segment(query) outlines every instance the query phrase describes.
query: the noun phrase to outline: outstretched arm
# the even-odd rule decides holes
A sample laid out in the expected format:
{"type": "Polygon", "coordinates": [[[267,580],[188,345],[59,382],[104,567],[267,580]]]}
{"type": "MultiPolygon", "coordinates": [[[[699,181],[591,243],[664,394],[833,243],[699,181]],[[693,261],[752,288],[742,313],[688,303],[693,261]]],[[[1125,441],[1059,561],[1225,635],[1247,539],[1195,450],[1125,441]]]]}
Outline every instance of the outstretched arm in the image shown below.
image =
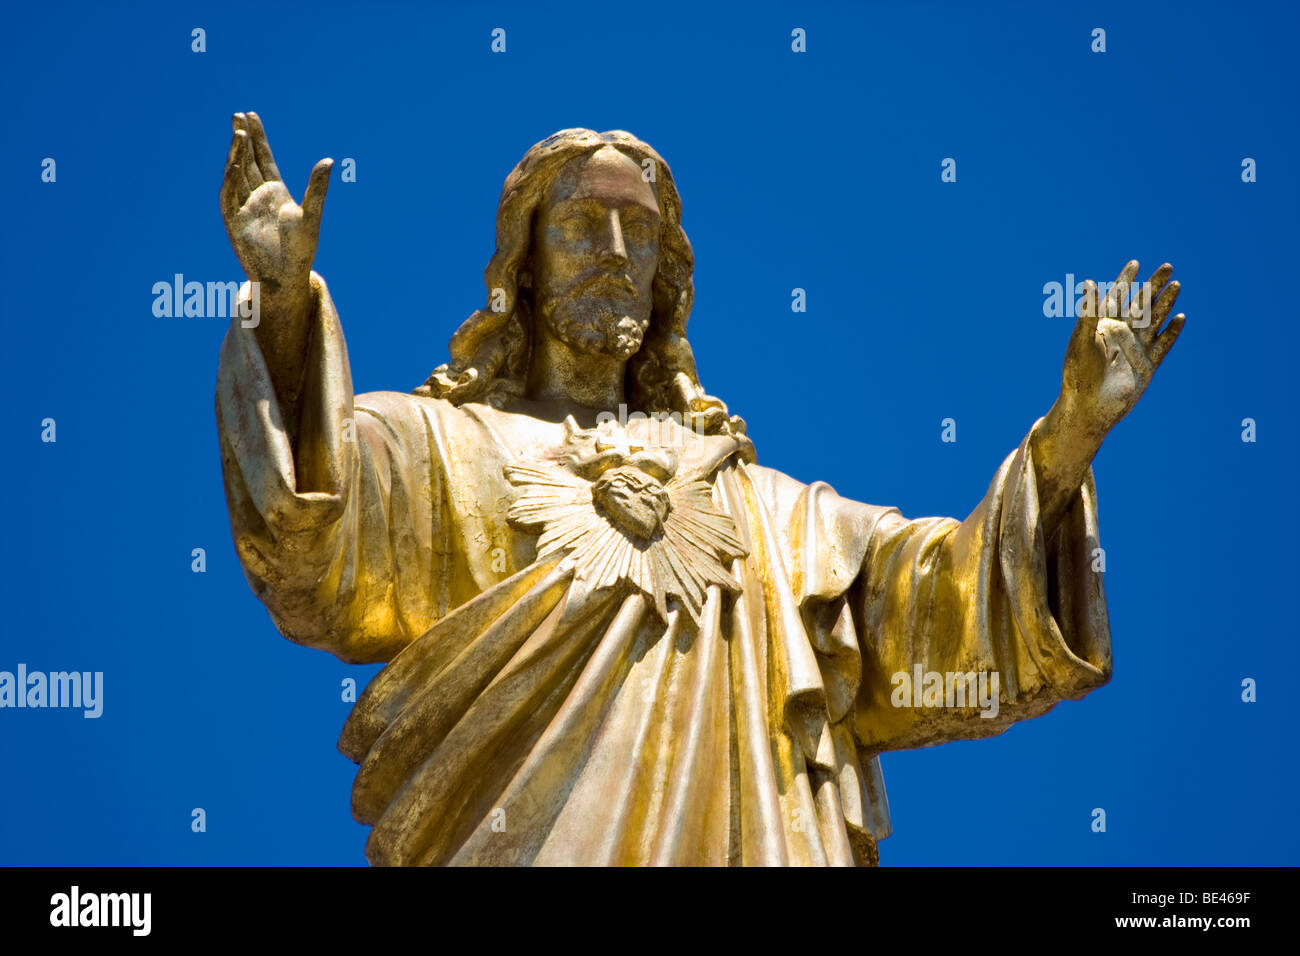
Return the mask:
{"type": "Polygon", "coordinates": [[[1099,543],[1095,491],[1089,465],[1107,432],[1133,407],[1184,325],[1180,314],[1163,326],[1179,290],[1166,264],[1125,303],[1139,264],[1130,261],[1104,303],[1098,303],[1095,283],[1087,282],[1085,303],[1067,351],[1060,399],[998,470],[981,504],[962,522],[949,518],[906,519],[896,511],[849,501],[819,482],[809,487],[756,465],[749,470],[785,536],[794,587],[826,683],[831,720],[848,713],[858,745],[873,753],[990,736],[1105,684],[1111,673],[1111,648],[1102,576],[1093,559],[1099,543]]]}
{"type": "Polygon", "coordinates": [[[1179,335],[1186,317],[1180,313],[1165,325],[1180,289],[1178,281],[1169,282],[1173,267],[1168,263],[1161,265],[1146,283],[1134,284],[1140,264],[1135,260],[1128,262],[1102,303],[1098,304],[1098,288],[1090,279],[1085,284],[1085,299],[1065,357],[1060,396],[1032,434],[1030,442],[1044,534],[1050,538],[1082,483],[1106,435],[1135,405],[1179,335]]]}
{"type": "Polygon", "coordinates": [[[282,183],[258,116],[238,113],[221,192],[221,208],[231,242],[251,281],[260,283],[257,323],[234,320],[223,344],[217,382],[217,417],[226,492],[236,550],[255,594],[266,604],[282,634],[297,642],[330,651],[346,661],[384,661],[432,623],[435,613],[430,580],[436,570],[423,549],[408,546],[436,526],[434,484],[426,452],[426,426],[417,405],[401,396],[381,392],[356,407],[342,331],[325,283],[311,271],[331,160],[316,165],[300,208],[282,183]]]}
{"type": "Polygon", "coordinates": [[[309,343],[310,319],[315,300],[310,277],[319,235],[322,211],[333,161],[324,158],[313,168],[301,207],[295,203],[281,177],[259,116],[251,112],[233,114],[234,131],[220,193],[220,205],[230,241],[250,281],[258,283],[260,313],[255,334],[291,437],[296,439],[303,377],[309,343]]]}
{"type": "Polygon", "coordinates": [[[217,377],[216,413],[224,482],[235,549],[254,593],[265,603],[282,634],[294,642],[329,651],[349,663],[387,660],[445,613],[440,585],[452,547],[439,548],[446,506],[441,465],[430,454],[430,428],[417,399],[387,391],[354,397],[341,328],[325,282],[313,273],[314,298],[303,366],[297,437],[292,439],[254,330],[234,320],[223,343],[217,377]]]}

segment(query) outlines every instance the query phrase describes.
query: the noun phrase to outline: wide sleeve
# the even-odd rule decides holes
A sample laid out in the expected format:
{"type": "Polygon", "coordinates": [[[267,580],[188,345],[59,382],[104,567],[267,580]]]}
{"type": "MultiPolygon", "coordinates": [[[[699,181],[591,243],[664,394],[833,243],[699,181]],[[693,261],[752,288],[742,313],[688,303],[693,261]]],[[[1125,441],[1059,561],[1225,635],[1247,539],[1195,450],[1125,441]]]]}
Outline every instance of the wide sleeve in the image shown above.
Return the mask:
{"type": "MultiPolygon", "coordinates": [[[[962,523],[950,518],[906,519],[896,511],[843,499],[823,483],[804,486],[787,478],[769,479],[771,500],[791,502],[783,507],[792,562],[792,583],[807,617],[848,615],[855,648],[838,648],[838,684],[854,696],[844,709],[859,747],[869,754],[996,735],[1018,721],[1041,715],[1061,701],[1080,698],[1110,679],[1111,651],[1099,547],[1095,488],[1090,470],[1049,540],[1041,524],[1029,435],[1000,467],[980,505],[962,523]],[[799,488],[777,486],[780,479],[799,488]]],[[[825,672],[831,657],[818,647],[825,672]]]]}
{"type": "Polygon", "coordinates": [[[447,549],[434,549],[435,513],[441,499],[430,457],[429,427],[417,398],[381,392],[354,399],[344,340],[325,282],[312,273],[314,306],[300,417],[293,435],[285,423],[254,331],[234,320],[221,348],[216,404],[225,489],[236,550],[252,590],[266,605],[282,635],[296,642],[329,651],[348,662],[385,661],[433,624],[440,611],[434,582],[447,549]]]}

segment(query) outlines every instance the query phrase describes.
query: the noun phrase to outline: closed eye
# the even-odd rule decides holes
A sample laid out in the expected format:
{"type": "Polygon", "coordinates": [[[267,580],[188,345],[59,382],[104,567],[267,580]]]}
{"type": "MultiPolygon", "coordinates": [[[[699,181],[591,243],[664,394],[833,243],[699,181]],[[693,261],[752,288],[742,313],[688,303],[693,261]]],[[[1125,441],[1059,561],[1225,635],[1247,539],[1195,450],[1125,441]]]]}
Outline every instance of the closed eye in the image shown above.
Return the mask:
{"type": "Polygon", "coordinates": [[[626,224],[624,227],[625,234],[634,241],[639,242],[645,242],[652,238],[654,233],[652,227],[647,223],[640,221],[633,221],[626,224]]]}

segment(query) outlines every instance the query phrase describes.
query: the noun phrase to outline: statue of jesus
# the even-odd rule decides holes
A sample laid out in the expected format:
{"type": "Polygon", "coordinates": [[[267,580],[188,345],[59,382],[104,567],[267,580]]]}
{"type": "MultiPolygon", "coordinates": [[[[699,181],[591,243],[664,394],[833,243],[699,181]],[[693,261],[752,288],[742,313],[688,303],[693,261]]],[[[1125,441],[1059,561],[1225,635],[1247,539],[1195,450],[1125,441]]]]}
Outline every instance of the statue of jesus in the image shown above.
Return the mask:
{"type": "Polygon", "coordinates": [[[365,851],[373,865],[874,865],[891,824],[878,761],[882,752],[990,736],[1105,684],[1112,667],[1091,462],[1107,433],[1137,402],[1184,325],[1168,263],[1141,284],[1131,261],[1103,298],[1091,281],[1066,351],[1060,396],[995,473],[983,500],[966,519],[905,517],[759,465],[742,421],[702,388],[686,333],[693,300],[693,259],[671,170],[653,148],[625,131],[562,130],[531,147],[505,181],[497,213],[496,249],[486,269],[486,302],[451,336],[449,360],[412,392],[354,393],[340,321],[324,281],[312,268],[332,161],[316,164],[299,207],[283,184],[258,115],[237,113],[219,201],[232,245],[258,295],[259,321],[234,320],[221,350],[215,406],[234,543],[248,580],[284,637],[351,662],[386,662],[346,720],[338,746],[359,765],[351,802],[355,818],[372,827],[365,851]]]}

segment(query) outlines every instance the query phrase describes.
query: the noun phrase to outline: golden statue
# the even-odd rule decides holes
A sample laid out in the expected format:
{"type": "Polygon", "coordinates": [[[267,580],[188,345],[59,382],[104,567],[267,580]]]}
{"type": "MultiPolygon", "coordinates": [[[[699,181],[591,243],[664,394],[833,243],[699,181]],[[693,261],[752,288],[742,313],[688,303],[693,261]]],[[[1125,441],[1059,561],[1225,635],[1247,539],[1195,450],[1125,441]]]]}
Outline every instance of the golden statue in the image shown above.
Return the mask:
{"type": "Polygon", "coordinates": [[[312,267],[332,161],[316,165],[299,208],[282,182],[257,114],[237,114],[220,202],[232,245],[259,295],[257,322],[235,319],[222,347],[216,403],[228,503],[236,548],[250,584],[286,638],[354,662],[388,662],[357,702],[338,744],[359,765],[351,807],[372,829],[365,852],[374,865],[505,864],[874,865],[890,825],[878,754],[994,734],[1106,683],[1112,665],[1090,462],[1108,431],[1132,408],[1183,327],[1168,263],[1141,285],[1131,261],[1103,299],[1092,282],[1067,349],[1060,397],[998,469],[982,502],[967,519],[910,519],[758,465],[742,421],[702,389],[685,331],[693,297],[693,261],[670,168],[650,146],[624,131],[563,130],[532,147],[506,179],[498,208],[496,250],[486,270],[487,302],[452,335],[449,360],[412,393],[354,393],[340,323],[326,285],[312,267]]]}

